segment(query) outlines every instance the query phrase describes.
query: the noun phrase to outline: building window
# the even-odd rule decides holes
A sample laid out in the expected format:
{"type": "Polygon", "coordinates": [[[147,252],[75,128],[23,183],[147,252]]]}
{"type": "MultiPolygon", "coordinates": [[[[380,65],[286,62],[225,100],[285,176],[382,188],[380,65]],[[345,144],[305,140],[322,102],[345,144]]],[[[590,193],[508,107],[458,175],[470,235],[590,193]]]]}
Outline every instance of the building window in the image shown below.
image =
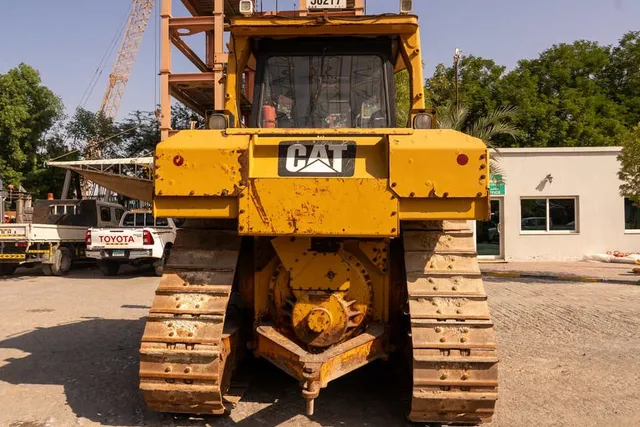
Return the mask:
{"type": "Polygon", "coordinates": [[[630,231],[640,231],[640,206],[636,205],[634,202],[629,199],[625,198],[624,200],[625,204],[625,230],[630,231]]]}
{"type": "Polygon", "coordinates": [[[577,208],[577,198],[570,197],[564,198],[527,198],[521,199],[521,232],[577,232],[576,216],[577,208]]]}

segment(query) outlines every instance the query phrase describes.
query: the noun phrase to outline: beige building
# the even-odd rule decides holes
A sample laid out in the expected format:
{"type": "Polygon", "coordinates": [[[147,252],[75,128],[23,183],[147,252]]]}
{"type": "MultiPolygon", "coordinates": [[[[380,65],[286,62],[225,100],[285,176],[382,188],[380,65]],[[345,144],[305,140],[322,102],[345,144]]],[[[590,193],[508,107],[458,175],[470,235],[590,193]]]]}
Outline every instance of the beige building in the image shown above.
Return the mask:
{"type": "Polygon", "coordinates": [[[492,221],[476,224],[476,236],[478,251],[482,257],[510,260],[578,260],[589,254],[613,252],[640,252],[640,209],[619,195],[618,164],[617,157],[620,152],[620,147],[587,147],[583,148],[525,148],[501,149],[498,162],[502,175],[494,176],[492,182],[492,221]]]}

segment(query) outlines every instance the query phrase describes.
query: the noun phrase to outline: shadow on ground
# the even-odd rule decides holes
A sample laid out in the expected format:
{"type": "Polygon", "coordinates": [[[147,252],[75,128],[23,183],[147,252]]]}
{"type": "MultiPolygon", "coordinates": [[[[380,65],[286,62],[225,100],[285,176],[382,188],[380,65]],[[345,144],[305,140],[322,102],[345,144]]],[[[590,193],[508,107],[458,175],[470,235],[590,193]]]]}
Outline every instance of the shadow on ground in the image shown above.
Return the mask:
{"type": "MultiPolygon", "coordinates": [[[[300,415],[305,410],[298,383],[265,361],[254,361],[253,366],[253,380],[235,416],[231,418],[209,417],[195,419],[180,415],[174,416],[147,412],[138,389],[138,348],[144,325],[144,319],[132,320],[119,320],[96,318],[74,323],[39,329],[0,341],[0,348],[14,348],[30,354],[25,358],[7,359],[7,365],[0,367],[0,380],[12,384],[48,384],[63,385],[69,407],[76,415],[104,425],[133,426],[139,425],[170,426],[275,426],[298,417],[292,425],[308,425],[308,420],[300,415]]],[[[326,426],[405,426],[403,393],[388,363],[377,362],[332,383],[322,391],[316,403],[316,415],[310,419],[326,426]]]]}

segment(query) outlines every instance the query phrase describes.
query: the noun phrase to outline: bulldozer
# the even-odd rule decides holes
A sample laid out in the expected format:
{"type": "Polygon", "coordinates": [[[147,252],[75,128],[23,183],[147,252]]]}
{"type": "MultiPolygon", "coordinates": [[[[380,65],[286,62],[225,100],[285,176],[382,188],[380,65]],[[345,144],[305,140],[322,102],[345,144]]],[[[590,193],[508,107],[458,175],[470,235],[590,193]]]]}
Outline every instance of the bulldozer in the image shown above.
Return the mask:
{"type": "Polygon", "coordinates": [[[377,360],[405,359],[409,377],[407,418],[412,422],[470,425],[491,421],[497,397],[497,348],[470,222],[489,218],[489,151],[482,141],[453,130],[437,129],[434,113],[426,107],[419,22],[407,1],[400,2],[400,13],[366,16],[361,0],[301,0],[296,11],[258,12],[254,1],[183,1],[192,17],[173,18],[170,0],[163,0],[161,9],[163,46],[161,55],[162,139],[155,150],[152,195],[154,216],[184,218],[148,315],[140,349],[140,387],[147,405],[156,412],[228,415],[240,398],[233,381],[243,358],[249,355],[265,359],[299,381],[306,414],[312,415],[322,390],[334,380],[377,360]],[[206,117],[204,128],[178,131],[170,129],[169,110],[172,96],[206,117]],[[410,82],[407,123],[398,121],[394,75],[406,71],[410,82]],[[179,74],[170,72],[171,43],[201,68],[201,73],[179,74]],[[207,61],[198,60],[180,38],[199,33],[206,34],[207,61]],[[223,26],[229,33],[226,53],[220,37],[209,36],[223,26]]]}

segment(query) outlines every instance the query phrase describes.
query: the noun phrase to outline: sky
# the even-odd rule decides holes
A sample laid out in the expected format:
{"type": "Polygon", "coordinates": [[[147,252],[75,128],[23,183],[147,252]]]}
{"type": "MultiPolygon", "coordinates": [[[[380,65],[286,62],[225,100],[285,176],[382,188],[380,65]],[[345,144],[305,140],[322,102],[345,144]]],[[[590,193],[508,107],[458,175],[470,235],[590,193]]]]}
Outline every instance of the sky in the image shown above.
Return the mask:
{"type": "MultiPolygon", "coordinates": [[[[429,76],[438,63],[451,64],[455,49],[460,48],[463,53],[490,58],[512,70],[520,59],[533,58],[554,44],[582,39],[596,41],[604,45],[615,44],[625,32],[640,30],[640,0],[414,0],[414,11],[420,18],[423,58],[426,67],[425,75],[429,76]]],[[[24,62],[39,70],[44,84],[61,97],[69,114],[79,105],[93,78],[97,76],[97,82],[83,106],[91,110],[99,109],[115,54],[110,55],[100,73],[99,64],[112,43],[128,14],[132,0],[0,0],[0,74],[24,62]]],[[[159,23],[158,12],[154,10],[125,94],[118,119],[135,110],[153,110],[158,102],[158,63],[159,23]]],[[[368,13],[398,12],[400,0],[366,0],[368,13]]],[[[293,9],[294,0],[279,0],[280,9],[293,9]]],[[[174,16],[185,16],[184,9],[174,0],[174,16]]],[[[264,9],[272,9],[276,0],[263,0],[264,9]]],[[[190,71],[184,62],[178,64],[178,71],[190,71]]]]}

